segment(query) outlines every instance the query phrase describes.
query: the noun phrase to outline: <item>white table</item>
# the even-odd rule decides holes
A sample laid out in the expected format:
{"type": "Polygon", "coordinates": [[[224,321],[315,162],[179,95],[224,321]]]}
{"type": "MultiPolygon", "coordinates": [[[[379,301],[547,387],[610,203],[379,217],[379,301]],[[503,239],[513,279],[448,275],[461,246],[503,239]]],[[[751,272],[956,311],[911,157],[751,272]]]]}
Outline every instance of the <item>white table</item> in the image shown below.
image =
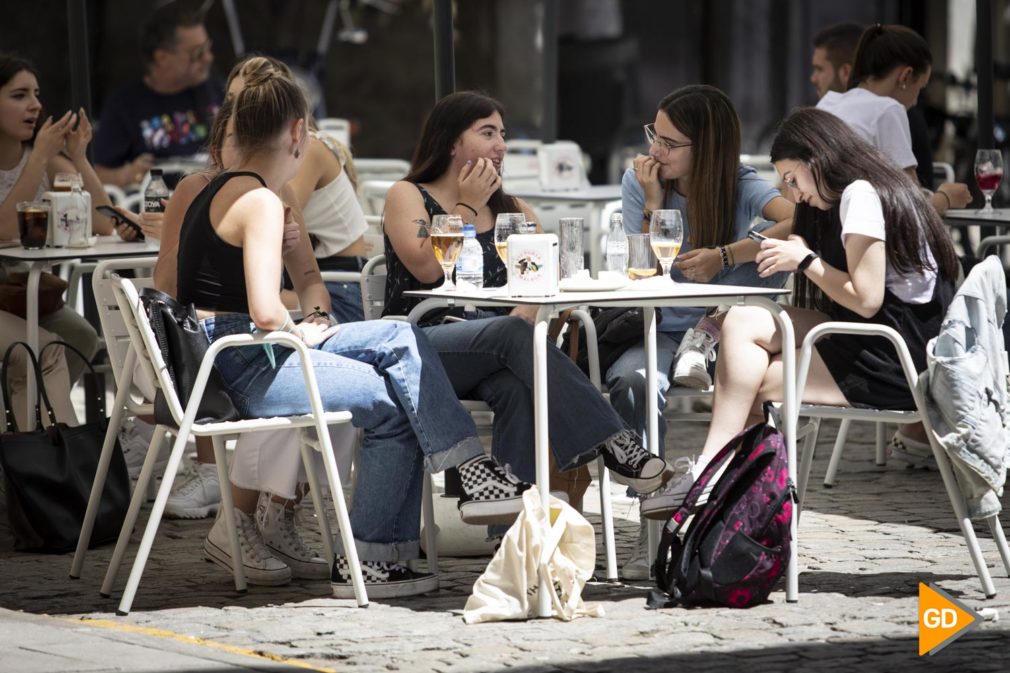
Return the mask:
{"type": "MultiPolygon", "coordinates": [[[[19,246],[15,247],[0,248],[0,259],[27,263],[29,267],[26,288],[26,341],[34,353],[38,354],[39,325],[38,306],[38,294],[39,282],[42,271],[56,264],[73,260],[101,260],[119,257],[141,257],[158,255],[159,242],[150,240],[139,242],[125,242],[115,235],[97,237],[95,245],[84,248],[73,248],[69,247],[55,248],[50,247],[34,250],[27,250],[19,246]]],[[[35,378],[29,375],[26,379],[26,398],[28,402],[28,430],[34,429],[34,416],[32,410],[36,396],[35,378]]]]}
{"type": "Polygon", "coordinates": [[[605,266],[600,243],[603,235],[609,232],[609,218],[604,216],[607,205],[621,202],[621,185],[595,185],[576,190],[556,191],[545,191],[541,189],[513,189],[508,194],[521,198],[537,211],[545,231],[557,232],[556,219],[552,211],[562,209],[574,216],[584,213],[589,239],[590,268],[593,275],[605,266]]]}
{"type": "MultiPolygon", "coordinates": [[[[991,213],[982,213],[977,209],[950,209],[944,213],[943,217],[949,224],[960,226],[1005,228],[1010,227],[1010,208],[997,208],[991,213]]],[[[1002,233],[996,235],[988,236],[980,241],[973,252],[968,249],[969,244],[966,240],[964,246],[966,255],[970,252],[974,254],[977,259],[981,259],[988,248],[1003,244],[1010,243],[1010,233],[1002,233]]]]}
{"type": "MultiPolygon", "coordinates": [[[[796,399],[795,336],[791,319],[775,298],[788,294],[787,290],[721,285],[671,283],[668,287],[645,290],[628,289],[605,292],[565,292],[547,297],[509,297],[506,288],[448,292],[437,290],[405,292],[410,296],[439,299],[449,305],[484,306],[534,306],[538,308],[534,328],[534,399],[536,482],[546,510],[549,496],[547,361],[547,333],[549,320],[560,311],[585,305],[615,307],[711,307],[728,304],[760,306],[770,312],[781,330],[785,385],[782,414],[787,451],[790,483],[796,484],[796,431],[799,405],[796,399]]],[[[647,389],[655,389],[657,364],[655,311],[644,309],[645,325],[647,389]]],[[[787,573],[787,601],[796,602],[798,593],[798,557],[797,510],[793,508],[791,552],[787,573]]],[[[659,456],[657,398],[648,394],[648,450],[659,456]]],[[[540,578],[537,615],[548,618],[551,613],[545,578],[540,578]]]]}

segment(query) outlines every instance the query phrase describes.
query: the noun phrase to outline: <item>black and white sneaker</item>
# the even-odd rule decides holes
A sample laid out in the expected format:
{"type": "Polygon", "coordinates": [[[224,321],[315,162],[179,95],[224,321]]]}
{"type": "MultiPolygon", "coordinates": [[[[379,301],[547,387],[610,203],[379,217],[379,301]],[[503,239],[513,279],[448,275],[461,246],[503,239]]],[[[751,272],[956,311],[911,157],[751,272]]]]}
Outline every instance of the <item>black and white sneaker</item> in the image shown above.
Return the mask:
{"type": "Polygon", "coordinates": [[[464,493],[460,498],[458,505],[462,521],[469,524],[479,525],[508,524],[515,520],[522,508],[522,495],[531,485],[518,479],[507,469],[503,469],[487,457],[479,456],[458,466],[464,493]]]}
{"type": "MultiPolygon", "coordinates": [[[[438,590],[439,584],[437,574],[415,572],[406,566],[393,562],[377,561],[361,561],[362,574],[368,599],[394,598],[418,595],[438,590]]],[[[347,558],[335,554],[331,578],[331,589],[334,598],[347,599],[355,598],[353,584],[347,558]]]]}
{"type": "Polygon", "coordinates": [[[601,446],[602,456],[615,481],[630,487],[640,494],[648,494],[657,489],[674,476],[674,470],[662,459],[653,455],[641,446],[637,436],[633,432],[626,430],[613,437],[601,446]]]}

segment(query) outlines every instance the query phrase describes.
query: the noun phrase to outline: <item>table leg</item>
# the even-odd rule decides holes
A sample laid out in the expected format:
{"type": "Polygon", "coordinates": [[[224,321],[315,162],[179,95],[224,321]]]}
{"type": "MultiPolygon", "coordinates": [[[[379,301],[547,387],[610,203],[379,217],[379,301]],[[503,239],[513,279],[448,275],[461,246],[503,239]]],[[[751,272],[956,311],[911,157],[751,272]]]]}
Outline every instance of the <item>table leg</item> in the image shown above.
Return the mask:
{"type": "MultiPolygon", "coordinates": [[[[29,269],[26,288],[26,341],[34,355],[39,355],[39,308],[38,304],[40,277],[44,264],[39,262],[32,262],[29,269]]],[[[27,402],[27,432],[35,428],[35,422],[33,410],[37,395],[36,384],[41,385],[42,381],[36,382],[35,377],[32,373],[26,373],[26,381],[25,394],[27,402]]]]}
{"type": "MultiPolygon", "coordinates": [[[[536,482],[544,509],[549,512],[549,463],[547,365],[547,336],[549,320],[552,311],[551,307],[541,306],[538,311],[534,328],[534,390],[536,482]]],[[[538,600],[536,611],[538,617],[550,617],[552,613],[548,589],[548,578],[541,576],[539,579],[538,600]]]]}
{"type": "MultiPolygon", "coordinates": [[[[794,329],[790,318],[783,306],[766,297],[753,297],[748,299],[748,303],[761,306],[770,312],[775,320],[782,335],[783,377],[783,403],[781,416],[784,426],[782,430],[786,442],[789,479],[790,485],[798,484],[797,473],[796,436],[798,421],[799,400],[797,400],[796,343],[794,329]]],[[[794,506],[792,510],[790,556],[787,568],[786,597],[787,602],[798,602],[798,507],[794,506]]]]}
{"type": "MultiPolygon", "coordinates": [[[[657,384],[656,317],[653,307],[643,307],[643,318],[646,353],[645,369],[646,373],[647,427],[646,449],[654,455],[662,456],[666,451],[659,446],[657,384]]],[[[660,533],[661,521],[651,520],[647,524],[647,538],[649,558],[652,559],[658,548],[660,533]]]]}

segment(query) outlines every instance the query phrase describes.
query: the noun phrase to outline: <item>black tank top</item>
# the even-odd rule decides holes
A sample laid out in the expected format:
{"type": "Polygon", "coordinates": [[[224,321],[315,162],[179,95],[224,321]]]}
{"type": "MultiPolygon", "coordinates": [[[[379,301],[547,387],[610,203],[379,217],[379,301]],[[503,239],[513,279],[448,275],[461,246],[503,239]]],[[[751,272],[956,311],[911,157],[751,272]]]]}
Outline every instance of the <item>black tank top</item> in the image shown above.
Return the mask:
{"type": "MultiPolygon", "coordinates": [[[[405,291],[431,289],[442,285],[443,279],[430,283],[422,283],[410,272],[398,257],[388,237],[384,235],[384,251],[386,259],[387,277],[385,291],[385,303],[383,315],[407,315],[413,307],[420,303],[421,299],[403,296],[405,291]]],[[[507,284],[507,271],[496,251],[494,244],[494,229],[479,233],[476,237],[483,250],[484,287],[501,287],[507,284]]],[[[442,206],[420,184],[415,184],[422,196],[425,208],[430,220],[436,215],[446,213],[442,206]]],[[[433,312],[425,316],[421,324],[431,324],[439,321],[447,314],[462,316],[462,311],[450,311],[446,310],[433,312]]]]}
{"type": "Polygon", "coordinates": [[[222,240],[214,230],[210,220],[210,209],[213,198],[230,179],[241,176],[253,176],[265,186],[265,182],[258,174],[251,172],[226,172],[218,175],[199,193],[187,211],[181,227],[177,263],[178,280],[177,284],[178,300],[184,304],[192,303],[198,308],[229,312],[248,313],[248,303],[244,273],[243,250],[222,240]]]}

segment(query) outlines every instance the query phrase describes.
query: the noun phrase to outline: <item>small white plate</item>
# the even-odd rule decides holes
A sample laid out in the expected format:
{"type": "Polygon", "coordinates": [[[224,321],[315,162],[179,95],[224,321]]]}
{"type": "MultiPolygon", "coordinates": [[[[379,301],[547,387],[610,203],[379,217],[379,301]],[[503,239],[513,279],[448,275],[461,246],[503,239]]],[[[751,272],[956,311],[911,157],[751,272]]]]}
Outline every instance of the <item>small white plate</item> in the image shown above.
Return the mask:
{"type": "Polygon", "coordinates": [[[578,276],[564,279],[559,282],[559,290],[566,292],[584,292],[611,291],[620,289],[625,287],[629,282],[627,278],[618,274],[607,274],[599,279],[594,279],[588,276],[578,276]]]}

